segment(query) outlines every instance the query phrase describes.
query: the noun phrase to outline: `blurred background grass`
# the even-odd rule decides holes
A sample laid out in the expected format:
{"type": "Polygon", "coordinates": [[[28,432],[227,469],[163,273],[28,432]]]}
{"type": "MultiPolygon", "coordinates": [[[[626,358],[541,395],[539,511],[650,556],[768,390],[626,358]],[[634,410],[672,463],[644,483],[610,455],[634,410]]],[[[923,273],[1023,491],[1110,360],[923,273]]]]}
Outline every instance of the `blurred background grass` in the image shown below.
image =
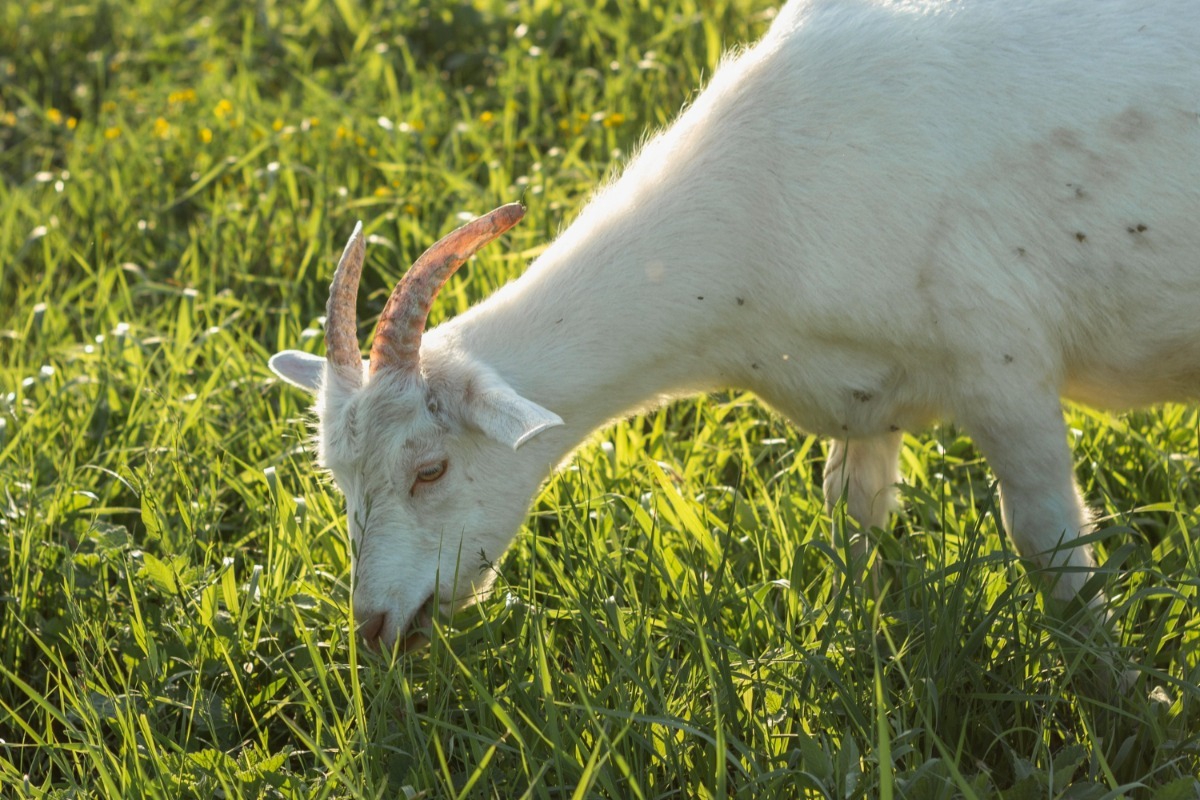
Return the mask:
{"type": "Polygon", "coordinates": [[[1109,648],[1078,638],[1049,616],[996,529],[991,478],[968,441],[946,426],[904,444],[905,510],[880,543],[890,590],[882,602],[834,587],[843,554],[826,543],[845,518],[824,514],[818,482],[825,449],[739,393],[684,403],[604,432],[543,494],[508,558],[495,596],[441,628],[428,651],[395,660],[360,653],[348,632],[348,559],[339,499],[304,452],[306,396],[278,385],[263,366],[283,346],[322,351],[320,319],[333,262],[356,218],[372,237],[359,308],[365,334],[406,263],[462,218],[519,198],[530,207],[524,224],[468,265],[441,295],[431,322],[459,312],[519,272],[648,133],[673,118],[730,45],[750,41],[770,23],[771,7],[758,0],[577,2],[72,2],[0,4],[0,786],[4,797],[1154,797],[1195,797],[1200,790],[1200,648],[1197,644],[1198,413],[1180,406],[1121,417],[1070,410],[1080,477],[1108,526],[1099,537],[1118,634],[1109,648]]]}

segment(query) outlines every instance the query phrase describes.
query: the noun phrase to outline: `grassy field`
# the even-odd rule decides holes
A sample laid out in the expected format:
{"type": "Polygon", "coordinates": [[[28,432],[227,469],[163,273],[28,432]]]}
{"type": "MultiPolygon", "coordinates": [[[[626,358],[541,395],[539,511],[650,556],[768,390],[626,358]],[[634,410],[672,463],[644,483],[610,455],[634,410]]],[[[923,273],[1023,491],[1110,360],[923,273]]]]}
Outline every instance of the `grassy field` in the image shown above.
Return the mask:
{"type": "Polygon", "coordinates": [[[762,0],[479,0],[466,4],[396,0],[0,3],[0,797],[1044,798],[1200,798],[1200,548],[1191,538],[1200,525],[1200,415],[1178,406],[1120,417],[1069,409],[1079,476],[1105,527],[1096,535],[1116,629],[1111,638],[1082,639],[1049,615],[998,530],[993,481],[969,441],[948,425],[905,440],[903,511],[879,544],[889,588],[881,600],[836,588],[843,552],[826,543],[845,518],[824,513],[818,480],[826,449],[739,393],[684,403],[604,432],[544,492],[506,560],[495,596],[438,627],[429,650],[394,659],[361,651],[348,631],[348,551],[339,497],[316,472],[304,447],[307,397],[276,382],[264,366],[271,352],[297,344],[321,352],[320,318],[334,261],[357,218],[374,238],[363,281],[364,334],[404,265],[461,217],[523,198],[527,221],[465,268],[440,296],[432,322],[461,311],[518,272],[649,131],[670,119],[712,69],[725,45],[752,40],[771,19],[762,0]]]}

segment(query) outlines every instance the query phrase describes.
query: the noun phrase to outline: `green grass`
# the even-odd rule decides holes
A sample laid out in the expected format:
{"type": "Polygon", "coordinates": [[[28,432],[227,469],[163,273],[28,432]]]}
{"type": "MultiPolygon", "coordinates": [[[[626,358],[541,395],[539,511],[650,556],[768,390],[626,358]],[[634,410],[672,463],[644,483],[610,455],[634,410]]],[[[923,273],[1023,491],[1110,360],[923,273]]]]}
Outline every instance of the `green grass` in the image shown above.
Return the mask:
{"type": "Polygon", "coordinates": [[[495,596],[438,628],[429,650],[394,660],[359,651],[348,625],[348,553],[340,500],[304,452],[306,397],[275,382],[264,363],[280,347],[322,348],[319,322],[334,258],[358,217],[373,237],[360,308],[365,333],[405,264],[458,219],[521,198],[530,206],[526,222],[464,269],[442,294],[432,321],[459,312],[517,273],[648,131],[672,118],[729,43],[751,41],[769,22],[761,0],[525,0],[463,4],[384,2],[43,2],[0,4],[0,797],[617,797],[1194,798],[1200,790],[1200,567],[1197,409],[1178,406],[1120,417],[1069,409],[1080,478],[1106,525],[1097,537],[1116,626],[1113,641],[1083,640],[1049,614],[997,529],[992,479],[969,441],[947,426],[904,441],[904,509],[879,546],[889,587],[882,600],[835,588],[844,555],[826,542],[845,519],[823,512],[818,478],[826,449],[740,394],[684,403],[604,432],[544,491],[505,561],[495,596]]]}

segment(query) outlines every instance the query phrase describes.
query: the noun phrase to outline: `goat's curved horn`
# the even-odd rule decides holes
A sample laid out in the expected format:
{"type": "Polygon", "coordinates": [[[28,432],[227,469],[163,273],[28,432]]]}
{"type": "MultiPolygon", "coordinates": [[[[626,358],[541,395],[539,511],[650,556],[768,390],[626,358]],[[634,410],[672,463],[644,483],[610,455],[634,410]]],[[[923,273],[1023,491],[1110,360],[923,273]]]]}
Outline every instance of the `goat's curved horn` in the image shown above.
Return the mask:
{"type": "Polygon", "coordinates": [[[373,376],[380,369],[414,373],[418,372],[420,344],[429,312],[437,293],[453,273],[476,252],[519,222],[525,210],[522,205],[515,203],[500,207],[453,231],[426,250],[406,273],[393,291],[383,310],[375,332],[370,354],[370,371],[373,376]]]}
{"type": "Polygon", "coordinates": [[[346,245],[333,277],[326,309],[325,337],[328,363],[332,365],[337,373],[357,387],[361,385],[362,375],[361,355],[357,337],[356,301],[365,252],[365,244],[362,232],[362,222],[358,221],[346,245]]]}

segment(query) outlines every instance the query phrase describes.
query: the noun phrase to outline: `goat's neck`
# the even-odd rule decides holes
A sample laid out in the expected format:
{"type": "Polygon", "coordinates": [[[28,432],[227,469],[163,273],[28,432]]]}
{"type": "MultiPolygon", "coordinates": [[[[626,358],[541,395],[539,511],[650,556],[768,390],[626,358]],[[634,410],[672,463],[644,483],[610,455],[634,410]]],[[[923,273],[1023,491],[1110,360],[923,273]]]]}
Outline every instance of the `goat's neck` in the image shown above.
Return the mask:
{"type": "MultiPolygon", "coordinates": [[[[675,397],[751,382],[744,345],[750,330],[757,318],[750,297],[768,298],[752,270],[729,269],[757,256],[752,235],[738,241],[736,232],[760,230],[763,221],[754,217],[756,186],[743,178],[749,161],[770,156],[746,147],[737,93],[711,90],[668,130],[648,144],[615,183],[602,192],[521,278],[437,330],[444,345],[492,368],[523,396],[558,414],[566,423],[533,439],[557,461],[603,424],[675,397]]],[[[723,67],[724,84],[748,83],[738,75],[754,62],[745,60],[723,67]]]]}
{"type": "Polygon", "coordinates": [[[721,257],[722,243],[695,243],[695,224],[678,224],[681,209],[671,209],[668,197],[635,197],[633,205],[614,208],[596,202],[522,277],[442,328],[443,342],[495,371],[521,395],[560,415],[566,424],[534,439],[549,460],[558,461],[603,424],[676,396],[710,390],[727,381],[713,347],[720,303],[738,303],[736,297],[720,297],[718,288],[704,285],[703,276],[714,273],[704,265],[721,257]]]}

